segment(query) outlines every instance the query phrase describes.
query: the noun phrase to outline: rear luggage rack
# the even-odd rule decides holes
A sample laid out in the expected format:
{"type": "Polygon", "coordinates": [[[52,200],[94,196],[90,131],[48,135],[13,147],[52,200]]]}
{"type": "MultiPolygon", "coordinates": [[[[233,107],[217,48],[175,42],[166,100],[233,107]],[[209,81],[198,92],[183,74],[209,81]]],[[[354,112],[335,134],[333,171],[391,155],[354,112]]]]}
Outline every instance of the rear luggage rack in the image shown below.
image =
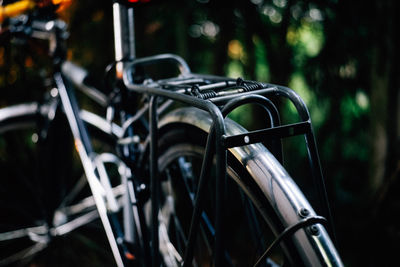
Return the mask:
{"type": "MultiPolygon", "coordinates": [[[[234,79],[223,77],[207,75],[192,74],[186,63],[178,56],[168,54],[136,60],[130,63],[124,72],[124,83],[128,90],[149,95],[150,97],[149,111],[151,135],[150,140],[150,162],[155,164],[150,166],[151,190],[155,195],[158,171],[157,160],[158,156],[157,152],[158,136],[157,129],[158,117],[157,108],[159,104],[159,98],[169,99],[207,111],[210,115],[213,121],[207,142],[205,155],[203,161],[202,171],[210,166],[214,155],[216,156],[217,197],[216,206],[216,262],[220,262],[223,253],[221,227],[222,223],[221,212],[224,193],[224,183],[226,172],[226,165],[227,149],[267,141],[271,144],[270,150],[282,164],[282,148],[281,139],[293,136],[303,135],[305,139],[313,180],[317,188],[322,215],[328,219],[328,228],[333,236],[333,222],[331,214],[310,117],[308,110],[304,102],[296,92],[287,87],[271,84],[245,80],[241,78],[234,79]],[[224,118],[233,110],[245,104],[255,104],[264,108],[268,113],[270,125],[264,129],[252,131],[240,135],[227,136],[225,132],[224,118]],[[149,78],[140,83],[134,83],[131,74],[135,68],[141,65],[155,64],[161,61],[171,61],[176,63],[182,72],[178,77],[154,81],[149,78]],[[291,101],[295,107],[300,119],[297,123],[281,125],[279,111],[271,98],[285,98],[291,101]]],[[[198,199],[195,204],[195,209],[193,217],[194,224],[189,235],[187,249],[184,262],[190,263],[193,255],[194,237],[199,226],[202,209],[202,200],[198,199]]],[[[157,212],[159,205],[156,195],[151,197],[154,209],[152,231],[157,231],[157,212]]],[[[208,177],[200,177],[198,196],[203,196],[202,191],[208,177]]],[[[153,256],[157,256],[158,236],[153,234],[153,256]]],[[[324,221],[323,217],[318,217],[318,221],[299,222],[298,226],[305,227],[312,222],[317,223],[324,221]]],[[[286,237],[292,235],[295,230],[281,233],[286,237]]],[[[280,235],[276,241],[280,241],[280,235]]]]}

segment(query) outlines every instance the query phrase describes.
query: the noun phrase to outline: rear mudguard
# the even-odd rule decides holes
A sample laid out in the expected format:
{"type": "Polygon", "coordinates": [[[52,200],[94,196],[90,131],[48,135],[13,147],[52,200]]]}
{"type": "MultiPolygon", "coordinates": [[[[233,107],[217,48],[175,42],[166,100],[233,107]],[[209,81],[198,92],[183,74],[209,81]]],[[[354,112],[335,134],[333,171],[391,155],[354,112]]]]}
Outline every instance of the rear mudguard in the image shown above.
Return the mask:
{"type": "MultiPolygon", "coordinates": [[[[303,194],[283,167],[268,150],[263,144],[252,144],[229,149],[233,156],[243,165],[264,194],[265,198],[273,208],[284,228],[287,228],[294,225],[304,218],[299,211],[306,209],[309,211],[308,217],[316,216],[315,212],[303,194]]],[[[334,246],[330,238],[325,229],[322,225],[317,224],[318,230],[318,234],[313,234],[303,228],[295,233],[293,239],[296,246],[303,261],[306,266],[342,266],[342,263],[334,246]]],[[[173,111],[162,118],[159,123],[159,133],[161,134],[171,128],[188,126],[197,128],[205,132],[209,132],[212,122],[212,120],[208,113],[195,108],[182,108],[173,111]]],[[[242,134],[247,132],[245,129],[230,119],[225,119],[226,133],[228,136],[238,134],[242,134]]]]}

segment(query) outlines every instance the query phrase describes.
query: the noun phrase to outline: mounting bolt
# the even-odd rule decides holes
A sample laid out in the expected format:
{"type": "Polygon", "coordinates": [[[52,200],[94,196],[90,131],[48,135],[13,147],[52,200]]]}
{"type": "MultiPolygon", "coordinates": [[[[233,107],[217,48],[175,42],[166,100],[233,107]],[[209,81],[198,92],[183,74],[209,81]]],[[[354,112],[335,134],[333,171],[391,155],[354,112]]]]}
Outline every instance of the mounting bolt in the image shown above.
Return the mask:
{"type": "Polygon", "coordinates": [[[142,191],[146,189],[146,185],[144,183],[140,184],[137,188],[137,191],[142,191]]]}
{"type": "Polygon", "coordinates": [[[309,230],[312,235],[317,236],[318,236],[320,232],[318,227],[315,225],[313,225],[309,227],[309,230]]]}
{"type": "Polygon", "coordinates": [[[310,211],[309,210],[305,208],[301,208],[298,213],[300,217],[305,218],[309,216],[310,215],[310,211]]]}
{"type": "Polygon", "coordinates": [[[249,135],[248,137],[247,134],[244,138],[244,142],[247,143],[251,142],[250,141],[249,135]]]}

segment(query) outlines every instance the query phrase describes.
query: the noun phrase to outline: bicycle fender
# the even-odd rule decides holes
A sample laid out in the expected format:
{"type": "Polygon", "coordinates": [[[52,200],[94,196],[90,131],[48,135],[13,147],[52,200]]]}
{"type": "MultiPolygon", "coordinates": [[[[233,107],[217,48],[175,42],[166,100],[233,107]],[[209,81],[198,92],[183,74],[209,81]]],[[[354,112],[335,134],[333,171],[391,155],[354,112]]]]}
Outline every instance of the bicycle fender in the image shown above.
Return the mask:
{"type": "MultiPolygon", "coordinates": [[[[301,222],[304,218],[304,210],[307,210],[307,217],[312,217],[317,215],[301,191],[287,172],[267,148],[260,143],[256,143],[239,147],[229,148],[229,150],[238,161],[246,168],[265,196],[286,228],[293,226],[301,222]]],[[[320,224],[316,224],[318,231],[313,233],[304,228],[297,231],[293,236],[294,242],[299,249],[302,258],[306,266],[314,266],[318,265],[322,262],[327,264],[327,266],[341,266],[343,265],[331,240],[324,227],[320,224]]],[[[174,110],[162,118],[159,122],[159,131],[160,135],[172,127],[181,127],[185,125],[197,128],[205,132],[209,132],[212,124],[211,116],[207,112],[191,107],[174,110]]],[[[233,121],[229,119],[225,119],[226,135],[231,135],[242,134],[247,132],[244,128],[233,121]]]]}

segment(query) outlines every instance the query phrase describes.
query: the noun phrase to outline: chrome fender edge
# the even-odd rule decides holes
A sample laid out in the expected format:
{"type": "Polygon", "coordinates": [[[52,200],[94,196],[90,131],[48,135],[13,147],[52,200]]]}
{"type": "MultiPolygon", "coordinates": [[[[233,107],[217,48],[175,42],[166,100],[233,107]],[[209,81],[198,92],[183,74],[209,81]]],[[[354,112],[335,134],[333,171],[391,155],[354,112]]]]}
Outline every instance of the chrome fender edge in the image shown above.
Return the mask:
{"type": "MultiPolygon", "coordinates": [[[[307,209],[309,212],[309,216],[316,216],[315,212],[303,194],[288,173],[263,144],[252,144],[244,146],[228,149],[240,163],[244,166],[263,192],[268,201],[273,208],[285,227],[289,227],[299,222],[303,218],[299,215],[301,209],[307,209]]],[[[321,264],[327,266],[343,266],[339,256],[330,238],[325,229],[322,225],[318,224],[319,234],[315,236],[304,229],[297,231],[294,237],[294,241],[299,250],[304,262],[306,266],[321,266],[321,264]]],[[[212,123],[212,119],[208,113],[196,108],[189,107],[175,110],[165,116],[160,120],[159,125],[160,133],[165,128],[172,127],[176,124],[185,124],[193,126],[200,129],[205,132],[209,132],[212,123]]],[[[246,133],[245,129],[230,119],[225,119],[226,135],[232,135],[246,133]]]]}

